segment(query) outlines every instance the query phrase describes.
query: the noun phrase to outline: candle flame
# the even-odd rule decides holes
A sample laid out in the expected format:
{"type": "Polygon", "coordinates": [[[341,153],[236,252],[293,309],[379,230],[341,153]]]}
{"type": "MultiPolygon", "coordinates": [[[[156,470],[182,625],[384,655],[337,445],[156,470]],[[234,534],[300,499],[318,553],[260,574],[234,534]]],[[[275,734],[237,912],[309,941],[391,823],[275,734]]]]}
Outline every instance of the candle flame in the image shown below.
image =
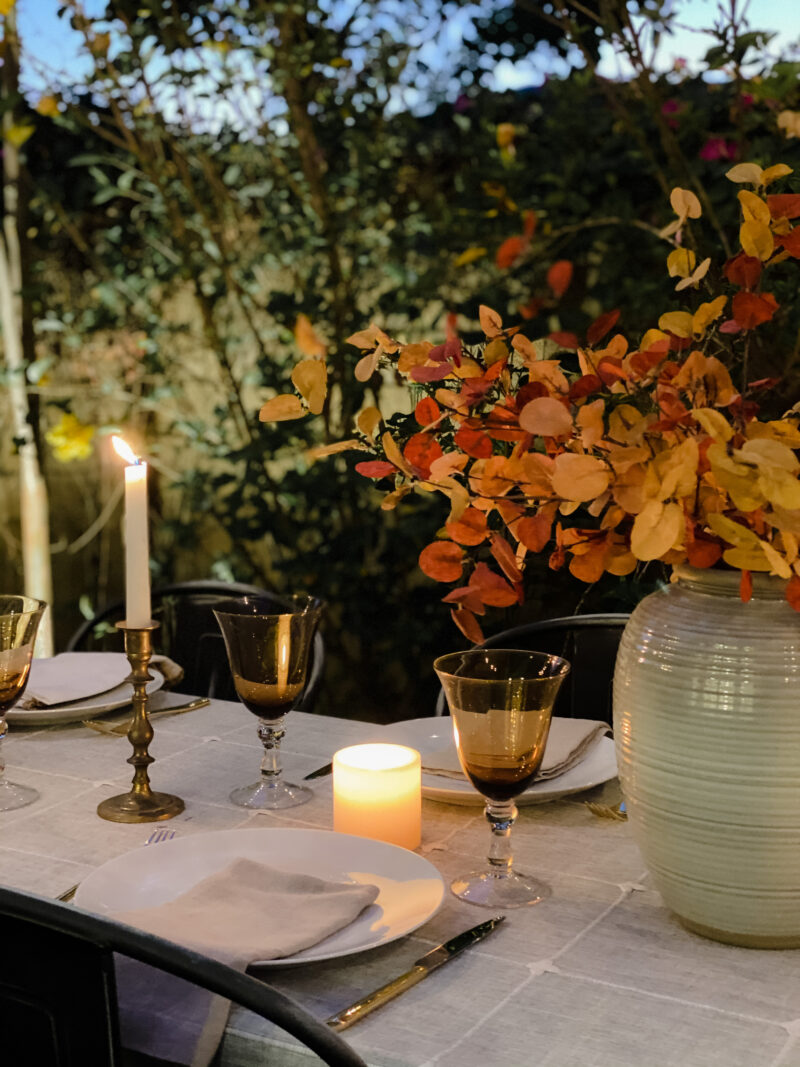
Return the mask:
{"type": "Polygon", "coordinates": [[[112,434],[112,444],[118,455],[130,464],[139,464],[139,459],[125,440],[118,436],[112,434]]]}

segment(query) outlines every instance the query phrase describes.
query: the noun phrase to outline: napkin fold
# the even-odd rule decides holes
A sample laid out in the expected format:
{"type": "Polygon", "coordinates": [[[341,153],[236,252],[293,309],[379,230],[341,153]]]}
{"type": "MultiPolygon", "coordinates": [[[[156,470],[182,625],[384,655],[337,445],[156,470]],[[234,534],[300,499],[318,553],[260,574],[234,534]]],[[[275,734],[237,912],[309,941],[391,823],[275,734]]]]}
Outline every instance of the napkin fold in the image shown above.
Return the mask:
{"type": "MultiPolygon", "coordinates": [[[[332,882],[310,875],[277,869],[241,857],[174,899],[157,907],[112,913],[111,918],[188,947],[243,971],[252,961],[284,958],[311,946],[350,924],[379,895],[377,886],[332,882]]],[[[215,1053],[227,1023],[230,1001],[133,960],[118,955],[116,965],[122,1041],[126,1048],[192,1067],[207,1067],[215,1053]]]]}
{"type": "MultiPolygon", "coordinates": [[[[556,778],[580,763],[602,736],[611,731],[607,723],[582,719],[552,718],[546,747],[536,781],[548,780],[556,778]]],[[[454,742],[423,755],[422,770],[426,773],[453,779],[465,779],[454,742]]]]}
{"type": "Polygon", "coordinates": [[[124,653],[112,652],[66,652],[52,657],[33,660],[25,693],[17,706],[23,708],[46,707],[71,703],[92,697],[108,691],[120,685],[130,674],[130,665],[124,653]]]}

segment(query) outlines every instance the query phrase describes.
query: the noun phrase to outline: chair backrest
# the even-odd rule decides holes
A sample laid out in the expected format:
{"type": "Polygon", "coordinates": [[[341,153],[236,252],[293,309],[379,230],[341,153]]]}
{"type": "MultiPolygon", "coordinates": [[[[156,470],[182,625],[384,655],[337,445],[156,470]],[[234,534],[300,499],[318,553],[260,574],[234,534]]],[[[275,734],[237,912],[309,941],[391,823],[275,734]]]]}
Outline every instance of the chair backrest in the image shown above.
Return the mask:
{"type": "MultiPolygon", "coordinates": [[[[224,601],[247,596],[258,596],[273,600],[280,606],[279,595],[253,585],[202,580],[171,584],[152,590],[153,616],[161,625],[154,638],[156,650],[168,656],[184,669],[184,678],[173,688],[178,692],[227,700],[237,699],[223,638],[212,610],[224,601]]],[[[124,617],[124,603],[119,601],[111,604],[81,625],[67,642],[66,651],[119,647],[120,637],[110,626],[124,617]]],[[[312,648],[306,686],[295,710],[313,711],[323,679],[325,649],[323,636],[317,631],[312,648]]]]}
{"type": "Polygon", "coordinates": [[[0,1036],[3,1063],[56,1067],[112,1067],[124,1063],[120,1046],[113,954],[117,952],[177,976],[235,1002],[288,1031],[332,1067],[367,1067],[343,1039],[288,997],[268,985],[206,957],[147,934],[51,900],[0,887],[0,1036]]]}
{"type": "MultiPolygon", "coordinates": [[[[570,662],[571,670],[558,695],[553,714],[562,717],[595,719],[612,723],[612,685],[617,652],[624,627],[630,617],[627,613],[566,616],[522,624],[493,635],[476,648],[520,648],[540,651],[562,656],[570,662]]],[[[436,715],[447,714],[447,707],[444,692],[440,690],[435,711],[436,715]]]]}

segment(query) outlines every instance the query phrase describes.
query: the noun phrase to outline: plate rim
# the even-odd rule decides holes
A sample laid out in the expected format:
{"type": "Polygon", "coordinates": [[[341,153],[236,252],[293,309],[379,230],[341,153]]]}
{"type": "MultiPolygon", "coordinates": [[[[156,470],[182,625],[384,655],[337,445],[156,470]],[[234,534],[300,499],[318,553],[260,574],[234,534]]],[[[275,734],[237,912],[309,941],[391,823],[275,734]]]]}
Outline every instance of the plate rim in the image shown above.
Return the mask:
{"type": "MultiPolygon", "coordinates": [[[[389,850],[409,856],[423,871],[427,871],[431,882],[436,881],[440,891],[435,906],[417,921],[396,933],[330,953],[313,954],[315,948],[325,943],[323,941],[291,956],[268,960],[254,960],[248,966],[263,968],[297,966],[341,958],[387,945],[414,932],[436,915],[443,906],[447,896],[447,883],[441,872],[425,857],[416,852],[386,842],[318,827],[240,827],[218,830],[200,831],[159,843],[159,848],[169,847],[192,848],[188,843],[224,835],[283,835],[300,836],[325,834],[349,840],[364,848],[377,847],[379,851],[389,850]]],[[[149,854],[152,849],[143,845],[113,857],[94,869],[80,884],[74,898],[74,905],[107,917],[109,910],[98,911],[95,906],[86,904],[85,899],[97,874],[115,865],[127,863],[132,853],[139,853],[146,847],[149,854]]],[[[332,938],[342,931],[337,931],[332,938]]]]}
{"type": "MultiPolygon", "coordinates": [[[[132,691],[123,698],[99,705],[89,704],[90,698],[65,704],[31,708],[12,707],[5,712],[5,718],[8,723],[23,726],[67,724],[93,718],[132,704],[132,691]]],[[[161,690],[166,684],[166,676],[154,665],[155,673],[151,681],[147,683],[146,688],[148,695],[161,690]]],[[[118,685],[95,696],[97,698],[110,695],[131,684],[126,680],[122,680],[118,685]]]]}
{"type": "MultiPolygon", "coordinates": [[[[516,799],[517,806],[526,806],[553,801],[588,790],[613,779],[617,774],[615,747],[613,738],[606,734],[597,739],[596,748],[607,750],[609,761],[609,768],[613,762],[614,773],[592,781],[564,789],[558,787],[559,777],[537,782],[516,799]]],[[[463,806],[476,806],[486,803],[480,793],[465,780],[462,788],[444,785],[430,785],[430,779],[436,776],[426,774],[423,769],[422,784],[422,795],[428,799],[463,806]]],[[[430,724],[431,731],[437,722],[450,716],[431,716],[399,721],[387,726],[387,730],[412,724],[430,724]]],[[[412,744],[413,740],[407,739],[406,744],[412,744]]],[[[443,782],[448,779],[438,779],[443,782]]]]}

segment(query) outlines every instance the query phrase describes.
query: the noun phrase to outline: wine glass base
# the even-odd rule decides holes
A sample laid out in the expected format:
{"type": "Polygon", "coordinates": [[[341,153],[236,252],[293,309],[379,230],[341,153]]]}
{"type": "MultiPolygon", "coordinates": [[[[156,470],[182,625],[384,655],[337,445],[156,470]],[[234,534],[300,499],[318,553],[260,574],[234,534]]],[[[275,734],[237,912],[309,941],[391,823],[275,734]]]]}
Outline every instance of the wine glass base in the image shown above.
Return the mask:
{"type": "Polygon", "coordinates": [[[550,887],[536,878],[513,872],[509,874],[483,870],[455,879],[450,886],[452,892],[460,899],[475,905],[493,908],[511,908],[534,905],[548,898],[551,894],[550,887]]]}
{"type": "Polygon", "coordinates": [[[280,780],[268,784],[262,781],[234,790],[230,795],[230,800],[238,806],[250,809],[261,810],[278,810],[298,806],[308,802],[314,797],[314,792],[309,788],[280,780]]]}
{"type": "Polygon", "coordinates": [[[3,780],[0,784],[0,811],[9,811],[29,805],[38,799],[40,795],[38,791],[31,787],[19,785],[3,780]]]}

